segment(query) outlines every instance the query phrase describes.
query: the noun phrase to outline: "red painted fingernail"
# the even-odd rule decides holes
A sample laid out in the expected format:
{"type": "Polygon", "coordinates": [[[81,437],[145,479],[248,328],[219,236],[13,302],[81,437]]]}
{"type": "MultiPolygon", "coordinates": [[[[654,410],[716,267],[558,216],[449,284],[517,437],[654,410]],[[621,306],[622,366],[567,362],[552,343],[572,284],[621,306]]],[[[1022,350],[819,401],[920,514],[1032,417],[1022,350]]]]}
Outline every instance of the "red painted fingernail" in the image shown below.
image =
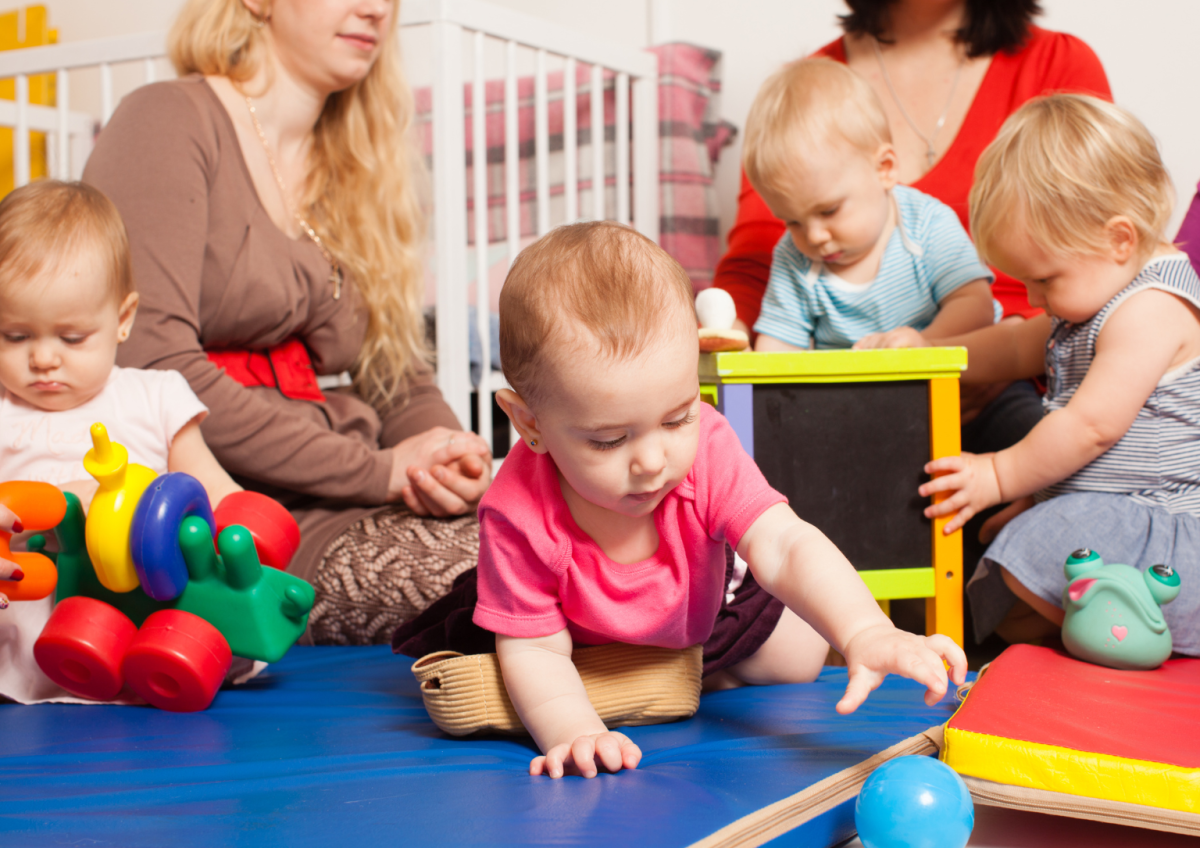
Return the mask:
{"type": "Polygon", "coordinates": [[[12,571],[10,576],[8,579],[12,581],[18,581],[22,580],[25,576],[23,572],[20,568],[17,568],[12,571]]]}
{"type": "Polygon", "coordinates": [[[12,524],[12,531],[15,533],[20,533],[24,530],[22,522],[19,520],[14,520],[12,524]]]}

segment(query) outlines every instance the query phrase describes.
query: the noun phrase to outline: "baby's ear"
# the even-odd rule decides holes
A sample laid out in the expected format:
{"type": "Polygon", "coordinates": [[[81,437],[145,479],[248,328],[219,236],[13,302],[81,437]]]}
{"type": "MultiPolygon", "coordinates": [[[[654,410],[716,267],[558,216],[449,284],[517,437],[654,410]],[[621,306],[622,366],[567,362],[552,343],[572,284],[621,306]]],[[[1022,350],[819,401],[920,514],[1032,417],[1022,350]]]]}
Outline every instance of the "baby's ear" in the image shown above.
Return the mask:
{"type": "Polygon", "coordinates": [[[880,145],[875,155],[876,168],[882,186],[885,190],[889,190],[899,183],[899,162],[897,154],[892,144],[886,143],[880,145]]]}
{"type": "Polygon", "coordinates": [[[139,301],[139,296],[137,292],[130,292],[123,300],[119,307],[118,342],[124,342],[129,336],[133,326],[139,301]]]}
{"type": "Polygon", "coordinates": [[[1104,227],[1113,260],[1119,263],[1124,263],[1136,255],[1139,245],[1139,234],[1136,226],[1131,219],[1123,215],[1119,215],[1111,218],[1107,221],[1104,227]]]}
{"type": "Polygon", "coordinates": [[[536,452],[544,452],[545,448],[541,444],[542,440],[536,417],[526,402],[514,391],[510,389],[501,389],[496,394],[497,401],[524,442],[536,452]]]}

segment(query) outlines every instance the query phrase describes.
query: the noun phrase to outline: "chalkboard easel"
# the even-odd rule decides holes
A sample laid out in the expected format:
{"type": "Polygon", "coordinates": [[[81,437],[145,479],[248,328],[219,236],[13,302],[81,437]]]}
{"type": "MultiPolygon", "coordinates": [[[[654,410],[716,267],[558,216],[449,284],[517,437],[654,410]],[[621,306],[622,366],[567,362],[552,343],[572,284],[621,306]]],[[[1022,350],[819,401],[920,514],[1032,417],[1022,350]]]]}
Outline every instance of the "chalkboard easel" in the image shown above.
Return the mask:
{"type": "Polygon", "coordinates": [[[926,597],[926,630],[946,634],[962,645],[962,533],[943,535],[946,518],[931,521],[922,515],[927,501],[916,494],[924,478],[923,466],[929,459],[960,453],[958,377],[967,364],[964,348],[925,348],[896,350],[704,354],[700,360],[701,392],[725,415],[771,485],[787,496],[796,513],[825,532],[853,563],[877,600],[926,597]]]}

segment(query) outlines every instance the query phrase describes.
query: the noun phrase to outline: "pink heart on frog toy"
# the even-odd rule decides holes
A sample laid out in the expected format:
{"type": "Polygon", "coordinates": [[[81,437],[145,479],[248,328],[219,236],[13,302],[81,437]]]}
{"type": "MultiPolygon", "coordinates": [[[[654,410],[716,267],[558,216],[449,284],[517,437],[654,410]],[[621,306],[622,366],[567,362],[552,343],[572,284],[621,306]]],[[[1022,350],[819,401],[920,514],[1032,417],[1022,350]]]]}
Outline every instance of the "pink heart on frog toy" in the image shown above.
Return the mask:
{"type": "Polygon", "coordinates": [[[1127,627],[1122,625],[1113,625],[1111,629],[1112,635],[1119,641],[1117,642],[1123,641],[1127,634],[1127,627]]]}

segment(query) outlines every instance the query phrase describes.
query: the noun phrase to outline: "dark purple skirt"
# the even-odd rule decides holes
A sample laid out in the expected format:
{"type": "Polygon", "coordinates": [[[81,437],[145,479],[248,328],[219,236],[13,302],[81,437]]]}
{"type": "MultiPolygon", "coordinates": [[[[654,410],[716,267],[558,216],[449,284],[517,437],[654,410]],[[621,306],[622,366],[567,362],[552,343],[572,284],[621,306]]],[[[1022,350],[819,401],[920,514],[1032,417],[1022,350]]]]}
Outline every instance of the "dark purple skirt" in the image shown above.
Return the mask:
{"type": "MultiPolygon", "coordinates": [[[[477,599],[477,571],[473,568],[456,578],[450,592],[431,605],[416,618],[400,626],[393,635],[393,652],[417,658],[439,651],[448,650],[466,654],[492,653],[495,649],[495,634],[476,625],[472,618],[477,599]]],[[[750,657],[764,644],[775,628],[784,610],[784,605],[757,584],[748,571],[741,585],[733,594],[732,602],[724,595],[712,633],[703,645],[704,676],[734,665],[750,657]]],[[[725,586],[729,584],[733,571],[733,551],[727,547],[725,586]]]]}

